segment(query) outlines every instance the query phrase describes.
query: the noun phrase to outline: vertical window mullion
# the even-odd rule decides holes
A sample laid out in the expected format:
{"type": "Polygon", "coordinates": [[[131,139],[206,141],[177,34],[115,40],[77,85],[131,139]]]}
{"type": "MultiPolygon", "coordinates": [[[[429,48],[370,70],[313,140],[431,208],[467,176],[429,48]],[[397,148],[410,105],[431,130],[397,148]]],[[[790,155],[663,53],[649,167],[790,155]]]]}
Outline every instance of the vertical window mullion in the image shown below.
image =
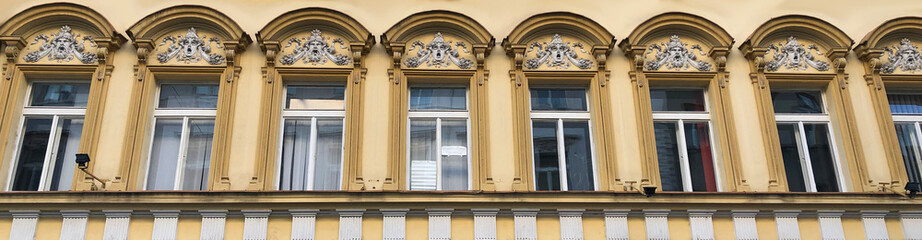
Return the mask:
{"type": "Polygon", "coordinates": [[[314,190],[315,165],[316,161],[317,128],[317,117],[311,117],[311,130],[309,140],[309,149],[308,155],[307,170],[303,177],[307,180],[305,186],[304,186],[306,190],[314,190]]]}
{"type": "Polygon", "coordinates": [[[685,191],[689,192],[693,190],[687,151],[684,123],[683,119],[679,119],[677,123],[677,136],[678,140],[677,142],[679,146],[680,162],[679,160],[681,170],[680,172],[683,180],[683,187],[685,191]]]}
{"type": "Polygon", "coordinates": [[[566,163],[566,155],[564,142],[563,119],[557,119],[557,135],[558,155],[559,173],[561,185],[560,190],[564,191],[568,191],[568,179],[566,163]]]}
{"type": "Polygon", "coordinates": [[[810,192],[816,192],[816,185],[815,180],[813,174],[812,163],[806,138],[805,133],[804,124],[802,121],[797,123],[799,135],[801,152],[802,152],[802,164],[806,183],[807,187],[810,192]]]}
{"type": "Polygon", "coordinates": [[[189,117],[183,117],[183,122],[182,131],[180,139],[180,145],[177,163],[177,166],[174,183],[174,190],[182,190],[182,182],[184,169],[185,165],[187,144],[188,144],[189,126],[189,117]]]}
{"type": "Polygon", "coordinates": [[[49,130],[49,134],[46,146],[46,151],[44,156],[43,167],[38,190],[41,191],[47,190],[50,184],[50,171],[53,167],[53,162],[55,162],[50,159],[54,156],[56,135],[58,131],[57,132],[57,127],[59,120],[59,116],[54,115],[52,119],[52,123],[49,130]]]}
{"type": "Polygon", "coordinates": [[[436,141],[435,145],[436,149],[435,148],[436,156],[436,190],[442,191],[442,175],[443,175],[441,147],[442,137],[441,118],[436,118],[436,137],[435,141],[436,141]]]}

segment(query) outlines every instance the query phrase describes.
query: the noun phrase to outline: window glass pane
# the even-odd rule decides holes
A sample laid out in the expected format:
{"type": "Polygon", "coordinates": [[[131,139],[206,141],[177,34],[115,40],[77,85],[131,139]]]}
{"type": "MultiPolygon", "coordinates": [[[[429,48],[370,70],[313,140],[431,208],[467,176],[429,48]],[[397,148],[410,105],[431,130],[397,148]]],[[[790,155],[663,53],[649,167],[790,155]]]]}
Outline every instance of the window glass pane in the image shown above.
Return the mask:
{"type": "Polygon", "coordinates": [[[887,98],[889,102],[890,109],[892,114],[922,114],[922,95],[914,94],[888,94],[887,98]]]}
{"type": "Polygon", "coordinates": [[[683,191],[683,178],[682,180],[679,150],[677,139],[677,124],[674,122],[654,122],[655,139],[657,150],[657,154],[661,183],[663,191],[683,191]]]}
{"type": "Polygon", "coordinates": [[[214,120],[208,119],[193,119],[188,122],[189,128],[188,142],[186,148],[186,155],[182,178],[182,186],[181,190],[207,190],[207,183],[210,166],[210,160],[212,148],[212,142],[214,131],[214,120]]]}
{"type": "Polygon", "coordinates": [[[27,118],[24,123],[24,127],[22,140],[19,152],[19,158],[16,166],[13,184],[10,190],[17,191],[33,191],[38,190],[41,178],[45,155],[47,151],[48,143],[52,122],[52,118],[27,118]]]}
{"type": "Polygon", "coordinates": [[[75,161],[81,136],[83,125],[83,119],[59,119],[59,123],[61,127],[57,152],[55,159],[54,170],[52,174],[51,185],[49,190],[54,191],[66,191],[71,189],[72,184],[72,180],[76,165],[75,161]]]}
{"type": "Polygon", "coordinates": [[[819,91],[775,91],[771,93],[775,113],[822,113],[824,112],[821,94],[819,91]]]}
{"type": "Polygon", "coordinates": [[[90,84],[66,83],[33,83],[32,88],[31,97],[29,106],[49,106],[72,107],[86,107],[88,99],[90,84]]]}
{"type": "Polygon", "coordinates": [[[182,133],[183,119],[157,119],[154,129],[154,136],[152,142],[149,167],[148,171],[147,190],[173,190],[174,186],[176,170],[180,148],[180,144],[182,133]]]}
{"type": "Polygon", "coordinates": [[[410,110],[466,110],[466,88],[410,88],[410,110]]]}
{"type": "Polygon", "coordinates": [[[684,122],[684,126],[686,142],[686,149],[688,156],[688,161],[692,186],[692,191],[698,191],[717,192],[717,185],[715,175],[711,144],[709,137],[708,123],[701,122],[697,123],[684,122]]]}
{"type": "Polygon", "coordinates": [[[442,190],[468,190],[468,179],[469,173],[468,169],[467,120],[443,120],[441,122],[442,132],[441,130],[442,178],[442,190]]]}
{"type": "Polygon", "coordinates": [[[798,128],[796,124],[777,124],[782,155],[789,191],[794,192],[807,192],[801,160],[800,143],[798,132],[798,128]]]}
{"type": "Polygon", "coordinates": [[[316,152],[313,190],[340,190],[340,177],[343,148],[343,119],[317,119],[317,140],[315,154],[316,152]]]}
{"type": "Polygon", "coordinates": [[[557,121],[541,121],[535,120],[532,125],[533,129],[533,140],[534,162],[536,185],[536,190],[551,190],[555,191],[560,190],[559,163],[558,159],[557,125],[557,121]]]}
{"type": "Polygon", "coordinates": [[[580,121],[576,122],[563,122],[565,155],[566,159],[568,191],[591,191],[595,189],[590,136],[588,121],[580,121]]]}
{"type": "Polygon", "coordinates": [[[159,103],[158,108],[183,108],[187,109],[192,108],[216,109],[219,90],[219,85],[200,85],[178,84],[162,84],[160,87],[159,103]]]}
{"type": "Polygon", "coordinates": [[[345,96],[345,87],[337,86],[287,86],[285,106],[286,109],[299,109],[322,110],[341,110],[345,108],[344,102],[345,96]]]}
{"type": "Polygon", "coordinates": [[[703,90],[673,90],[651,89],[650,92],[652,111],[697,111],[701,112],[706,111],[705,105],[704,94],[703,90]]]}
{"type": "Polygon", "coordinates": [[[415,119],[411,121],[410,132],[410,190],[436,190],[437,166],[436,160],[437,156],[436,147],[436,119],[418,120],[415,119]]]}
{"type": "Polygon", "coordinates": [[[281,167],[280,171],[279,190],[306,190],[307,181],[306,176],[308,168],[311,128],[311,119],[289,119],[285,120],[283,136],[282,151],[281,167]]]}
{"type": "Polygon", "coordinates": [[[922,176],[920,176],[920,171],[919,167],[920,159],[920,149],[919,136],[917,136],[915,126],[913,123],[895,123],[896,132],[907,173],[909,182],[922,182],[922,176]]]}
{"type": "Polygon", "coordinates": [[[530,90],[531,106],[531,110],[554,110],[577,111],[587,111],[586,89],[555,89],[533,88],[530,90]]]}
{"type": "Polygon", "coordinates": [[[838,192],[839,188],[834,160],[832,150],[829,139],[827,124],[804,124],[804,128],[807,146],[809,150],[813,174],[817,192],[838,192]]]}

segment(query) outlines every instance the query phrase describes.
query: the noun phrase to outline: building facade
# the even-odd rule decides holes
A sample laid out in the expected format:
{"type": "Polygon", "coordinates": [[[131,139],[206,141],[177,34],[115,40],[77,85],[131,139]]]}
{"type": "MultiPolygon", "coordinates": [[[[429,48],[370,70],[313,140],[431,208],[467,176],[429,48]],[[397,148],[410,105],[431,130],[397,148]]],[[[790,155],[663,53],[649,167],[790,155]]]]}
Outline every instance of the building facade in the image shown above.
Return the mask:
{"type": "Polygon", "coordinates": [[[922,15],[911,0],[881,6],[860,1],[654,2],[554,1],[228,1],[163,2],[27,1],[6,4],[0,11],[0,46],[3,50],[0,101],[0,238],[23,239],[728,239],[922,239],[922,200],[914,198],[922,178],[922,15]]]}

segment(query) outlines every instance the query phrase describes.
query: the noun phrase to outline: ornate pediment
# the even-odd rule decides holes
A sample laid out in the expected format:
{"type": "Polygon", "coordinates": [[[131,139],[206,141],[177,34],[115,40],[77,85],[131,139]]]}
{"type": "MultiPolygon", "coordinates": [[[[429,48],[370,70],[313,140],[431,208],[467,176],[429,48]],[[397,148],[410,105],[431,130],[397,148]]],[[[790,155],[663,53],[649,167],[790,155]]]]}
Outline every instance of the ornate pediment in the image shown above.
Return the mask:
{"type": "Polygon", "coordinates": [[[348,54],[337,54],[337,43],[340,49],[348,49],[341,38],[336,38],[324,37],[320,30],[314,29],[309,36],[299,38],[295,37],[290,39],[287,45],[283,47],[283,51],[293,46],[292,51],[287,54],[283,55],[279,62],[283,65],[294,65],[299,61],[305,64],[309,64],[314,66],[323,65],[329,62],[339,66],[344,66],[349,64],[353,61],[348,54]]]}
{"type": "Polygon", "coordinates": [[[582,43],[578,42],[564,42],[562,38],[559,34],[555,34],[552,38],[550,42],[540,42],[536,41],[531,43],[526,53],[526,59],[530,52],[535,52],[534,57],[526,60],[524,66],[528,69],[539,69],[541,65],[545,65],[549,68],[560,69],[569,69],[572,65],[580,69],[589,69],[593,67],[594,63],[589,59],[581,58],[577,51],[583,53],[587,53],[584,48],[582,43]]]}
{"type": "Polygon", "coordinates": [[[90,47],[97,47],[96,43],[92,36],[83,36],[81,39],[81,35],[72,31],[71,27],[66,25],[61,27],[59,32],[48,34],[41,34],[35,37],[29,45],[39,45],[38,49],[28,53],[23,58],[23,60],[30,63],[37,62],[46,57],[50,61],[61,63],[69,62],[75,58],[84,64],[92,64],[97,63],[98,57],[95,50],[86,51],[87,41],[90,47]]]}
{"type": "Polygon", "coordinates": [[[881,65],[881,73],[893,73],[897,70],[913,73],[922,70],[922,55],[918,46],[913,45],[908,38],[904,38],[895,46],[883,48],[889,61],[881,65]]]}
{"type": "Polygon", "coordinates": [[[223,49],[221,42],[218,38],[214,37],[208,38],[208,35],[199,35],[194,27],[187,30],[186,35],[170,35],[163,38],[158,45],[158,47],[166,45],[168,47],[157,55],[157,60],[161,63],[167,63],[174,59],[178,62],[187,64],[198,63],[203,60],[211,65],[220,65],[225,63],[225,55],[212,52],[214,46],[215,49],[223,49]]]}
{"type": "Polygon", "coordinates": [[[771,72],[778,71],[783,67],[787,70],[806,70],[810,67],[819,71],[825,71],[829,70],[830,66],[828,62],[821,60],[816,56],[823,56],[818,47],[813,44],[808,45],[800,44],[796,38],[792,36],[783,43],[778,43],[773,45],[769,45],[767,48],[772,54],[771,60],[765,64],[765,70],[771,72]]]}
{"type": "Polygon", "coordinates": [[[408,53],[412,51],[416,50],[415,56],[405,58],[404,64],[409,68],[417,68],[424,64],[429,67],[433,67],[437,68],[448,67],[454,65],[462,69],[471,69],[474,65],[473,60],[461,56],[461,52],[470,54],[467,44],[462,41],[445,40],[441,32],[437,32],[434,36],[432,40],[427,44],[419,40],[413,42],[407,51],[408,53]]]}
{"type": "Polygon", "coordinates": [[[713,69],[711,63],[705,61],[699,60],[695,53],[697,53],[705,59],[709,57],[704,52],[700,45],[696,44],[690,45],[681,41],[677,35],[672,35],[668,41],[657,44],[650,45],[647,50],[646,55],[653,54],[653,59],[645,62],[644,67],[647,70],[659,70],[664,66],[669,70],[686,70],[691,67],[699,71],[710,71],[713,69]]]}

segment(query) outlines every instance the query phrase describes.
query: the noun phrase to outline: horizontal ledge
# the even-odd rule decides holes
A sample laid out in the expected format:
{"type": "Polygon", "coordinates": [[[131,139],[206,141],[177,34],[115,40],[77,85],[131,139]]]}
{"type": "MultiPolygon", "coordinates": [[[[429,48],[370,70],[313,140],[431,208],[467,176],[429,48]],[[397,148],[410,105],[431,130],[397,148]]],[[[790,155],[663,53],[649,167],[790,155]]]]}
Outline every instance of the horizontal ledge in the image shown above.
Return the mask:
{"type": "Polygon", "coordinates": [[[624,209],[706,209],[723,210],[746,209],[781,210],[787,209],[818,210],[828,209],[849,210],[905,210],[922,205],[921,199],[903,199],[892,193],[806,193],[748,192],[720,193],[662,192],[648,198],[635,192],[596,191],[590,192],[487,192],[475,191],[453,192],[409,191],[368,192],[352,191],[210,191],[206,192],[192,191],[133,191],[126,192],[0,192],[0,210],[21,209],[49,209],[74,208],[94,210],[109,209],[196,209],[204,206],[237,209],[257,208],[264,209],[284,209],[317,208],[329,209],[362,207],[370,209],[385,208],[499,208],[503,209],[520,208],[548,209],[552,208],[607,209],[611,208],[624,209]]]}

